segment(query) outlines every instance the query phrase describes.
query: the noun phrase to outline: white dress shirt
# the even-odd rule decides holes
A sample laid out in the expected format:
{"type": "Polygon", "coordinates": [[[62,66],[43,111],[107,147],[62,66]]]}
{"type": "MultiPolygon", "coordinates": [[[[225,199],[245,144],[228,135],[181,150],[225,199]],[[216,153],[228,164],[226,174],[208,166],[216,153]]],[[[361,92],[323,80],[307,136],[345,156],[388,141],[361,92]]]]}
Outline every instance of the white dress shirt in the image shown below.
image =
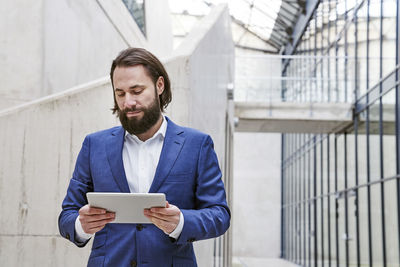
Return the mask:
{"type": "MultiPolygon", "coordinates": [[[[127,131],[125,135],[124,145],[122,153],[123,159],[123,163],[128,184],[131,193],[148,193],[153,181],[161,153],[167,128],[167,121],[163,115],[163,122],[159,129],[152,137],[145,141],[141,141],[137,136],[129,134],[127,131]]],[[[86,234],[83,230],[78,216],[75,222],[76,240],[80,242],[84,242],[92,236],[91,234],[86,234]]],[[[184,220],[182,212],[181,211],[179,224],[173,232],[169,236],[176,239],[178,238],[183,228],[184,220]]]]}

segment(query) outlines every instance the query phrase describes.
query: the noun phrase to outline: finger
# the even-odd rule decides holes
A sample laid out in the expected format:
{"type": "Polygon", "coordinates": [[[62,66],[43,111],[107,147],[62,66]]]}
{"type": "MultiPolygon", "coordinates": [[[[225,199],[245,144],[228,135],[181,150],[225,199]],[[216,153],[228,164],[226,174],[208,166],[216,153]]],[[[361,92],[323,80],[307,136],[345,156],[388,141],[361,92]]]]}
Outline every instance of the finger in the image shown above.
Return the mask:
{"type": "Polygon", "coordinates": [[[170,216],[174,215],[179,214],[180,211],[175,206],[171,207],[171,206],[168,208],[152,208],[149,210],[153,213],[157,213],[166,215],[170,216]]]}
{"type": "Polygon", "coordinates": [[[82,224],[82,227],[85,233],[87,233],[91,234],[95,233],[105,227],[105,225],[113,221],[115,219],[113,218],[111,219],[106,220],[90,223],[88,223],[82,224]]]}
{"type": "Polygon", "coordinates": [[[105,213],[107,214],[93,215],[80,215],[79,218],[81,222],[91,222],[105,220],[112,218],[115,218],[115,213],[105,213]]]}
{"type": "Polygon", "coordinates": [[[86,224],[86,228],[92,230],[99,227],[103,227],[108,223],[113,221],[115,219],[106,219],[108,220],[104,220],[92,222],[86,224]]]}
{"type": "Polygon", "coordinates": [[[107,212],[105,209],[98,208],[89,206],[90,205],[85,205],[79,210],[79,214],[81,215],[86,214],[90,215],[95,214],[103,214],[107,212]]]}
{"type": "Polygon", "coordinates": [[[145,214],[163,219],[165,219],[171,216],[177,215],[175,213],[165,212],[159,212],[151,210],[145,210],[144,213],[145,214]]]}
{"type": "Polygon", "coordinates": [[[89,210],[88,208],[87,214],[91,215],[94,214],[92,215],[97,214],[103,214],[107,213],[107,210],[105,209],[94,207],[89,206],[89,210]]]}
{"type": "Polygon", "coordinates": [[[147,217],[151,219],[154,218],[161,220],[163,220],[168,221],[168,217],[169,217],[171,216],[166,216],[161,214],[153,213],[147,213],[147,217]]]}
{"type": "Polygon", "coordinates": [[[144,215],[150,219],[151,221],[154,219],[161,220],[159,221],[164,221],[170,223],[176,224],[176,226],[179,222],[180,218],[179,214],[171,216],[163,215],[163,214],[148,212],[144,212],[144,215]]]}
{"type": "Polygon", "coordinates": [[[149,216],[151,217],[148,217],[153,224],[154,224],[159,228],[163,227],[166,223],[166,221],[155,217],[149,216]]]}
{"type": "Polygon", "coordinates": [[[177,224],[175,224],[171,222],[156,218],[152,217],[151,222],[157,227],[165,232],[170,233],[176,228],[177,224]]]}

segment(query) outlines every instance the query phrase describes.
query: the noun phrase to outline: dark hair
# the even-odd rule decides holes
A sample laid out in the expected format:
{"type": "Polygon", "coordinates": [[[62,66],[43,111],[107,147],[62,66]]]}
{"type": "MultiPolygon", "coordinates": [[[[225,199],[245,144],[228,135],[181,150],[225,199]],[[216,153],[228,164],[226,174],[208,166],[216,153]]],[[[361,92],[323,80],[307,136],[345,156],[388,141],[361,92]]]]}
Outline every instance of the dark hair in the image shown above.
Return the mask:
{"type": "Polygon", "coordinates": [[[159,97],[160,103],[160,107],[161,111],[165,111],[164,110],[172,100],[172,96],[169,77],[164,67],[157,57],[148,51],[142,48],[129,48],[120,52],[118,56],[113,60],[111,68],[110,75],[113,90],[114,102],[114,106],[112,109],[114,115],[119,109],[115,98],[113,80],[113,74],[116,67],[128,67],[132,66],[141,65],[146,69],[147,73],[150,77],[155,85],[159,77],[162,76],[164,80],[164,89],[163,93],[159,97]]]}

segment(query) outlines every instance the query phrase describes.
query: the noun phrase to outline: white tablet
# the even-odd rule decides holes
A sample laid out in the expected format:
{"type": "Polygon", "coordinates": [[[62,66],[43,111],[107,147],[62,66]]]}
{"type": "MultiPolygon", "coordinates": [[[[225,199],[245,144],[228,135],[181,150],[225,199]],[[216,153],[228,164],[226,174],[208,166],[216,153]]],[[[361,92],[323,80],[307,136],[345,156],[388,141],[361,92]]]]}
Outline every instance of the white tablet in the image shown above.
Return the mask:
{"type": "Polygon", "coordinates": [[[89,192],[86,194],[90,206],[102,208],[116,213],[115,220],[111,223],[151,223],[149,219],[143,215],[143,209],[148,209],[154,207],[165,207],[166,202],[165,193],[111,193],[93,192],[89,192]]]}

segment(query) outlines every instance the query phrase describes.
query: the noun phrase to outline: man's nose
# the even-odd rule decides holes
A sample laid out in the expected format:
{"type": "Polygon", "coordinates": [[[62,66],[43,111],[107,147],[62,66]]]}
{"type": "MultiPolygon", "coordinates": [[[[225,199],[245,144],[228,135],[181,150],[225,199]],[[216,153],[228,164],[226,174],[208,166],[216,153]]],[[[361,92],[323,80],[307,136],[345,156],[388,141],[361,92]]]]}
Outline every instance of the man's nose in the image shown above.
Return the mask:
{"type": "Polygon", "coordinates": [[[124,103],[125,107],[126,108],[130,108],[136,105],[136,97],[133,95],[129,93],[127,94],[126,95],[124,103]]]}

